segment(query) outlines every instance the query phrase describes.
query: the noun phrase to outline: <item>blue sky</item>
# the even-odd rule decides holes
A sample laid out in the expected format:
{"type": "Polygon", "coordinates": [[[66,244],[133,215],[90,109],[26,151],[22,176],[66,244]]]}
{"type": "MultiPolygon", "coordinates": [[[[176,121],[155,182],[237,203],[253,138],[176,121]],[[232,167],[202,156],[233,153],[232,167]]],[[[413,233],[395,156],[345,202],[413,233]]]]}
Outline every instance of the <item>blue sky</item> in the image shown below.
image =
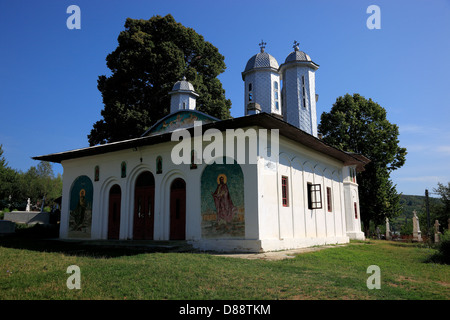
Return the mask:
{"type": "MultiPolygon", "coordinates": [[[[316,74],[316,91],[319,95],[317,115],[330,110],[337,97],[350,93],[358,93],[377,102],[387,110],[388,119],[400,127],[400,145],[408,150],[406,164],[391,175],[399,193],[423,195],[426,188],[431,191],[440,182],[447,184],[450,177],[450,0],[416,1],[337,1],[237,0],[217,1],[209,0],[173,1],[59,0],[22,1],[2,0],[0,4],[0,142],[3,146],[5,156],[11,167],[24,171],[38,163],[30,157],[89,146],[87,138],[94,122],[101,118],[100,112],[103,107],[100,93],[97,88],[98,75],[110,75],[104,58],[116,48],[118,33],[124,29],[125,18],[148,19],[155,15],[172,14],[177,21],[201,34],[225,56],[226,70],[220,77],[227,96],[232,102],[232,117],[243,116],[243,83],[241,74],[248,59],[259,51],[258,43],[263,39],[267,43],[266,50],[281,63],[292,50],[293,40],[299,41],[301,47],[320,67],[316,74]],[[74,4],[81,8],[81,29],[69,30],[66,25],[68,6],[74,4]],[[365,22],[371,15],[365,12],[369,5],[379,5],[381,14],[381,30],[369,30],[365,22]]],[[[62,165],[54,164],[54,171],[62,174],[62,165]]]]}

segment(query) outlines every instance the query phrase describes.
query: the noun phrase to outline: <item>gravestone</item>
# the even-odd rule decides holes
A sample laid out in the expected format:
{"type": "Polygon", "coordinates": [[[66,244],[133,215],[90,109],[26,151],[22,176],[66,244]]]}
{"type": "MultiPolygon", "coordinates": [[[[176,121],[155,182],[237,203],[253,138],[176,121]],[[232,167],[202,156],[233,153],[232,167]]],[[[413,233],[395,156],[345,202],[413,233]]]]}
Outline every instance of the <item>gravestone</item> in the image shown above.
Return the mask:
{"type": "Polygon", "coordinates": [[[30,212],[31,210],[31,205],[30,198],[28,198],[27,201],[26,212],[30,212]]]}
{"type": "Polygon", "coordinates": [[[419,224],[419,220],[417,216],[417,213],[414,209],[413,214],[413,241],[422,242],[421,233],[419,224]]]}
{"type": "Polygon", "coordinates": [[[376,230],[377,238],[377,239],[381,239],[381,236],[379,227],[377,226],[376,230]]]}
{"type": "Polygon", "coordinates": [[[392,239],[391,234],[389,222],[389,220],[390,219],[386,218],[386,240],[390,240],[392,239]]]}
{"type": "Polygon", "coordinates": [[[435,243],[439,243],[440,241],[440,235],[441,233],[439,231],[439,227],[440,225],[438,220],[436,218],[434,226],[435,230],[435,243]]]}

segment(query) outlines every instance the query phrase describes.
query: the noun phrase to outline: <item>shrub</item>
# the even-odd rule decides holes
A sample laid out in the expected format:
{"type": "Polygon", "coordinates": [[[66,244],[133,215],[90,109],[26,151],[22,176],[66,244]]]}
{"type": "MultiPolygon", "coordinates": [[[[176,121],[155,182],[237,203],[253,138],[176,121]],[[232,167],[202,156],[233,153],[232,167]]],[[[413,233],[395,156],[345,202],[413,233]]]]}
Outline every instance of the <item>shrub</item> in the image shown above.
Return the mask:
{"type": "Polygon", "coordinates": [[[440,238],[440,242],[438,248],[439,252],[444,263],[450,263],[450,232],[446,231],[448,232],[443,233],[440,238]]]}

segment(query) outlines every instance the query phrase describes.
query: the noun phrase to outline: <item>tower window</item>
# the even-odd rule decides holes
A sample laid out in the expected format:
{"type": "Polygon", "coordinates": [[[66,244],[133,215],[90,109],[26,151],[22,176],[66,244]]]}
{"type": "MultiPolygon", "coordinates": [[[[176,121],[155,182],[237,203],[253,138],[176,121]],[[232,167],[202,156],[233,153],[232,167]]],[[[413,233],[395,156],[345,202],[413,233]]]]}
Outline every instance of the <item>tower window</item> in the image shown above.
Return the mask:
{"type": "Polygon", "coordinates": [[[249,83],[248,88],[249,93],[251,90],[252,92],[252,83],[249,83]]]}
{"type": "Polygon", "coordinates": [[[274,81],[274,101],[276,109],[279,110],[279,97],[278,82],[276,81],[274,81]]]}
{"type": "Polygon", "coordinates": [[[357,204],[358,203],[354,202],[354,207],[355,215],[355,219],[358,219],[358,215],[357,204]]]}
{"type": "Polygon", "coordinates": [[[288,177],[284,176],[282,176],[282,203],[284,207],[288,207],[289,205],[288,188],[288,177]]]}
{"type": "Polygon", "coordinates": [[[183,109],[186,109],[186,104],[187,103],[183,102],[183,109]]]}
{"type": "Polygon", "coordinates": [[[249,101],[253,101],[253,97],[252,93],[249,93],[248,98],[249,101]]]}
{"type": "Polygon", "coordinates": [[[321,209],[322,207],[321,192],[321,185],[319,184],[314,184],[308,183],[307,186],[308,205],[308,209],[321,209]]]}
{"type": "Polygon", "coordinates": [[[303,74],[302,77],[302,86],[303,100],[302,98],[303,102],[303,106],[304,108],[308,107],[306,105],[306,100],[305,95],[306,97],[305,90],[305,78],[303,74]]]}

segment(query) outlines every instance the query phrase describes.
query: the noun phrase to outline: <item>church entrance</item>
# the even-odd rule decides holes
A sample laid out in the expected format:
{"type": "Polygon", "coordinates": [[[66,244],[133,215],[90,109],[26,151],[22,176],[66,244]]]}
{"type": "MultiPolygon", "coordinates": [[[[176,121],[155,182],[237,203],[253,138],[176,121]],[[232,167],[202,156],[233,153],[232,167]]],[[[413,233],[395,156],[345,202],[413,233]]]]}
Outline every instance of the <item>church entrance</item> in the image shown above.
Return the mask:
{"type": "Polygon", "coordinates": [[[170,240],[185,240],[186,216],[186,184],[184,180],[179,177],[172,182],[170,192],[170,240]]]}
{"type": "Polygon", "coordinates": [[[109,196],[109,202],[108,225],[108,239],[119,239],[120,224],[121,202],[121,190],[120,186],[116,184],[110,189],[109,196]]]}
{"type": "Polygon", "coordinates": [[[139,175],[136,182],[135,191],[134,217],[133,228],[133,239],[138,240],[153,240],[154,224],[154,205],[155,183],[153,175],[151,172],[147,171],[139,175]]]}

